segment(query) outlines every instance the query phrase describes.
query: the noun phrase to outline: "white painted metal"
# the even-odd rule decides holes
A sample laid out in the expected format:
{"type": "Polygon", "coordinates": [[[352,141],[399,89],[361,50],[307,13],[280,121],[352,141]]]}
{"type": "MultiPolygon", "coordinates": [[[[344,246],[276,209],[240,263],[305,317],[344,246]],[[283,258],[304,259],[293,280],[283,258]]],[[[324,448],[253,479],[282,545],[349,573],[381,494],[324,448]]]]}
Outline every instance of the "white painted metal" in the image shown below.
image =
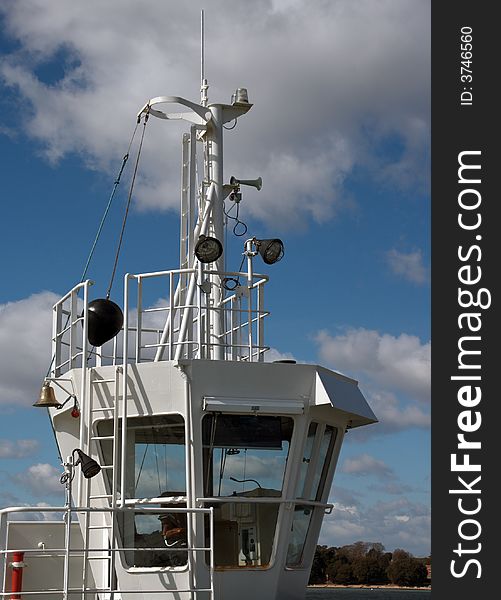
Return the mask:
{"type": "MultiPolygon", "coordinates": [[[[240,101],[227,104],[208,104],[202,41],[200,105],[176,96],[158,96],[140,110],[139,119],[149,114],[165,120],[184,120],[190,124],[190,133],[183,136],[179,269],[124,275],[123,331],[100,349],[90,348],[87,338],[90,280],[76,286],[54,305],[51,380],[57,384],[56,397],[60,402],[70,386],[82,412],[78,423],[71,415],[71,407],[49,410],[62,456],[71,456],[78,447],[102,465],[101,473],[88,480],[67,461],[75,477],[77,489],[75,507],[70,494],[64,507],[43,508],[44,512],[64,512],[66,525],[53,525],[62,542],[48,554],[27,549],[37,560],[49,557],[62,561],[61,589],[51,592],[65,598],[77,590],[85,600],[147,600],[153,596],[190,600],[299,600],[303,597],[324,513],[332,508],[327,499],[345,430],[376,421],[355,380],[314,365],[266,363],[264,286],[269,277],[255,273],[255,238],[245,241],[246,270],[238,273],[225,271],[223,258],[207,266],[194,257],[194,247],[200,235],[211,235],[224,242],[224,199],[232,188],[224,185],[223,154],[223,125],[245,114],[253,105],[240,101]],[[161,418],[184,431],[184,442],[170,442],[184,453],[182,488],[159,489],[157,497],[136,498],[136,444],[147,444],[135,431],[133,424],[152,417],[152,432],[161,418]],[[146,538],[136,528],[135,513],[149,517],[167,512],[186,514],[186,564],[177,566],[126,558],[135,550],[156,552],[167,548],[140,544],[146,538]],[[254,443],[259,451],[273,450],[283,462],[283,475],[264,487],[254,478],[219,475],[219,488],[215,483],[214,455],[218,450],[222,459],[251,451],[254,443]],[[238,435],[259,423],[279,424],[281,437],[260,448],[258,439],[215,441],[218,420],[239,425],[238,435]],[[154,282],[164,282],[165,306],[147,306],[148,291],[154,282]],[[203,179],[197,187],[197,148],[201,146],[204,157],[203,179]],[[158,110],[161,104],[184,106],[188,111],[175,113],[158,110]],[[241,486],[230,495],[221,491],[231,480],[241,486]],[[232,291],[222,286],[226,277],[238,282],[232,291]],[[74,533],[73,515],[78,519],[78,535],[74,533]],[[161,326],[151,319],[163,314],[161,326]],[[111,431],[98,429],[103,422],[111,431]],[[315,436],[308,439],[310,425],[315,436]],[[207,438],[207,425],[213,437],[207,438]]],[[[3,585],[1,597],[8,597],[7,560],[16,526],[7,522],[11,513],[41,509],[17,508],[0,511],[0,538],[8,543],[0,553],[3,585]]],[[[48,590],[39,589],[32,592],[45,599],[48,590]]]]}
{"type": "MultiPolygon", "coordinates": [[[[188,594],[196,600],[206,597],[214,599],[213,573],[214,569],[214,545],[213,508],[180,508],[158,509],[139,503],[128,502],[127,507],[101,508],[63,506],[33,507],[12,507],[0,510],[0,573],[2,584],[0,598],[10,598],[9,557],[14,550],[24,552],[27,567],[23,579],[23,596],[52,600],[56,597],[66,599],[81,594],[81,598],[113,598],[117,600],[127,598],[140,598],[144,596],[141,589],[118,589],[113,587],[113,582],[99,586],[92,578],[81,587],[78,574],[84,572],[86,556],[103,552],[103,546],[92,547],[86,546],[74,517],[82,515],[109,515],[113,521],[121,514],[135,510],[145,513],[173,513],[207,515],[209,522],[209,544],[205,546],[187,546],[189,555],[209,553],[209,587],[196,589],[191,586],[186,589],[170,588],[159,577],[157,587],[148,590],[148,594],[160,595],[166,598],[179,598],[179,594],[188,594]],[[64,514],[64,520],[28,521],[20,521],[10,518],[20,514],[37,517],[64,514]]],[[[116,557],[126,549],[117,543],[117,538],[110,537],[110,546],[105,549],[112,557],[116,557]]],[[[98,555],[97,560],[103,563],[103,557],[98,555]]],[[[100,573],[97,566],[92,572],[100,573]]],[[[139,550],[131,547],[126,550],[139,550]]]]}

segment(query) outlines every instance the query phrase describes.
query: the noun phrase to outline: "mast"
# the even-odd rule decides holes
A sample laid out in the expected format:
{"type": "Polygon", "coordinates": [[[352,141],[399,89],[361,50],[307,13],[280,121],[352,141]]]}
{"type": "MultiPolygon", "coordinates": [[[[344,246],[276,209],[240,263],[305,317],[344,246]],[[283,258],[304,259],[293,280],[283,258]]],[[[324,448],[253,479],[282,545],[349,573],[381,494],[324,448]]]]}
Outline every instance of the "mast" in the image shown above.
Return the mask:
{"type": "Polygon", "coordinates": [[[208,88],[208,82],[205,76],[205,39],[204,16],[204,11],[202,8],[201,13],[201,91],[201,106],[207,106],[208,100],[207,92],[208,88]]]}
{"type": "MultiPolygon", "coordinates": [[[[205,308],[207,316],[199,336],[207,341],[208,355],[203,358],[225,359],[224,346],[221,340],[225,330],[222,303],[224,299],[224,289],[222,282],[224,275],[224,259],[220,256],[209,264],[202,264],[199,259],[191,254],[191,246],[196,245],[202,235],[216,239],[224,249],[224,197],[240,184],[224,186],[223,151],[223,126],[247,113],[251,109],[246,88],[238,88],[232,96],[232,104],[212,104],[205,106],[177,96],[159,96],[148,101],[138,114],[139,119],[148,114],[164,120],[184,120],[192,125],[189,137],[189,152],[184,153],[183,168],[189,172],[183,175],[183,181],[190,181],[189,202],[183,190],[181,212],[190,212],[195,205],[194,194],[198,194],[200,209],[196,220],[189,214],[187,222],[196,222],[193,232],[189,232],[181,258],[180,270],[188,266],[187,281],[183,285],[182,276],[173,297],[173,310],[195,304],[199,316],[205,308]],[[201,140],[204,146],[204,179],[197,191],[192,188],[196,179],[197,167],[196,163],[197,147],[201,140]],[[163,112],[156,107],[160,104],[177,104],[189,109],[185,112],[163,112]],[[196,294],[197,286],[204,286],[202,295],[196,294]],[[189,165],[184,162],[189,154],[189,165]]],[[[177,348],[175,358],[179,359],[184,354],[183,344],[189,342],[186,337],[192,328],[195,315],[192,310],[183,310],[179,331],[176,341],[177,348]]],[[[155,361],[162,360],[166,349],[165,345],[171,335],[172,319],[169,315],[165,323],[155,361]]],[[[207,84],[204,77],[201,94],[206,94],[207,84]]],[[[203,341],[199,339],[198,344],[200,349],[203,341]]]]}

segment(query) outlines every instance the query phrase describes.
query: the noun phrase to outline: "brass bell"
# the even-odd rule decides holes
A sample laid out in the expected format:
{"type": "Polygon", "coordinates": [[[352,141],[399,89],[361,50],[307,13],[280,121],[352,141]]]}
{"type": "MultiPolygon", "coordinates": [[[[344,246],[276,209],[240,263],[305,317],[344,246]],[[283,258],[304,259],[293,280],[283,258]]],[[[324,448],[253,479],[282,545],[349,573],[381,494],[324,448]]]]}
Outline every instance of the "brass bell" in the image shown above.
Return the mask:
{"type": "Polygon", "coordinates": [[[50,382],[45,381],[41,389],[40,396],[37,402],[34,403],[33,406],[38,407],[47,407],[45,408],[54,407],[56,408],[60,406],[60,404],[56,399],[54,389],[50,386],[50,382]]]}

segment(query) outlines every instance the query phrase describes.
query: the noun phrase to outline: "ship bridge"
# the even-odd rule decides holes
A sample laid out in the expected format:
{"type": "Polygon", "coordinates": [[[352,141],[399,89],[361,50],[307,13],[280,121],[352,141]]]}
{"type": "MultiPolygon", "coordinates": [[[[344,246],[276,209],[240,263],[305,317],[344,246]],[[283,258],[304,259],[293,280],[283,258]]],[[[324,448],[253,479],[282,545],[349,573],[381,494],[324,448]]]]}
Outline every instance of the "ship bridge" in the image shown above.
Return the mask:
{"type": "Polygon", "coordinates": [[[324,514],[330,513],[329,493],[341,445],[347,430],[377,421],[354,379],[319,366],[286,361],[266,362],[265,322],[267,315],[264,292],[268,277],[255,265],[273,265],[285,254],[282,240],[251,237],[244,242],[242,266],[238,272],[226,272],[221,255],[224,244],[224,201],[241,202],[241,185],[261,189],[261,180],[223,179],[222,160],[222,127],[250,110],[246,91],[239,89],[230,104],[195,104],[178,97],[159,97],[148,102],[138,116],[188,120],[191,130],[183,136],[180,250],[179,269],[125,276],[122,308],[107,298],[92,298],[92,281],[80,282],[53,307],[52,362],[37,406],[47,406],[64,466],[65,506],[43,508],[47,514],[62,513],[65,521],[40,523],[34,529],[11,520],[11,515],[41,509],[17,508],[0,511],[0,534],[7,542],[2,551],[3,597],[11,595],[15,579],[8,574],[26,563],[22,592],[43,598],[128,599],[223,600],[299,600],[303,598],[324,514]],[[197,145],[203,145],[203,180],[197,185],[197,145]],[[159,104],[180,104],[185,112],[177,113],[159,111],[159,104]],[[9,567],[14,550],[24,556],[9,567]]]}

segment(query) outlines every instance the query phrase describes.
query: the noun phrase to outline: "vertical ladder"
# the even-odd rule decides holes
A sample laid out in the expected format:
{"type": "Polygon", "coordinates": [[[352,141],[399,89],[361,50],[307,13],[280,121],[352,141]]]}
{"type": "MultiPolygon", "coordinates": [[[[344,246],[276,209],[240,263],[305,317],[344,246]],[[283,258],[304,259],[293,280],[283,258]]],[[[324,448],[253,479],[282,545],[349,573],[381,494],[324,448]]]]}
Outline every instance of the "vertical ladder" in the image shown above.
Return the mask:
{"type": "MultiPolygon", "coordinates": [[[[111,472],[111,479],[103,472],[104,494],[92,492],[98,480],[92,479],[86,480],[86,506],[91,507],[96,500],[99,505],[116,509],[119,491],[118,484],[123,462],[119,453],[119,417],[120,377],[123,371],[122,366],[116,366],[113,379],[99,379],[95,377],[96,373],[94,369],[90,369],[88,400],[90,405],[90,418],[87,429],[87,438],[84,451],[98,459],[101,441],[110,440],[113,448],[111,454],[112,459],[111,464],[101,464],[101,470],[111,472]],[[108,435],[100,435],[92,429],[95,414],[112,414],[112,433],[108,435]],[[108,393],[109,384],[113,385],[111,394],[108,393]],[[98,407],[96,400],[100,398],[102,404],[98,407]],[[103,388],[103,393],[98,395],[98,388],[103,388]],[[106,487],[111,482],[110,494],[106,487]]],[[[84,550],[83,591],[88,587],[88,569],[90,561],[107,561],[108,565],[103,562],[102,577],[102,587],[95,582],[97,587],[116,589],[115,572],[116,552],[112,549],[116,546],[117,532],[117,524],[116,513],[86,513],[84,517],[84,550]],[[89,543],[92,548],[103,546],[103,554],[96,556],[94,551],[89,557],[89,543]],[[93,522],[93,515],[99,518],[99,523],[93,522]],[[98,536],[99,530],[104,535],[98,536]]],[[[116,597],[112,590],[108,597],[112,600],[116,597]]],[[[98,571],[91,568],[96,580],[98,571]]]]}
{"type": "MultiPolygon", "coordinates": [[[[194,237],[196,210],[195,204],[196,196],[196,126],[191,125],[190,134],[183,134],[182,153],[181,214],[180,249],[180,269],[188,269],[193,266],[194,258],[194,249],[196,241],[194,237]]],[[[179,293],[177,301],[177,306],[170,302],[170,312],[178,307],[185,307],[188,299],[189,277],[187,273],[181,273],[179,279],[179,293]]],[[[183,354],[183,358],[193,358],[193,352],[192,344],[187,344],[183,354]]],[[[189,341],[193,339],[193,322],[189,324],[188,337],[189,341]]],[[[183,312],[190,309],[185,308],[180,311],[179,323],[181,321],[183,312]]],[[[174,331],[171,325],[170,337],[174,339],[174,331]]]]}

